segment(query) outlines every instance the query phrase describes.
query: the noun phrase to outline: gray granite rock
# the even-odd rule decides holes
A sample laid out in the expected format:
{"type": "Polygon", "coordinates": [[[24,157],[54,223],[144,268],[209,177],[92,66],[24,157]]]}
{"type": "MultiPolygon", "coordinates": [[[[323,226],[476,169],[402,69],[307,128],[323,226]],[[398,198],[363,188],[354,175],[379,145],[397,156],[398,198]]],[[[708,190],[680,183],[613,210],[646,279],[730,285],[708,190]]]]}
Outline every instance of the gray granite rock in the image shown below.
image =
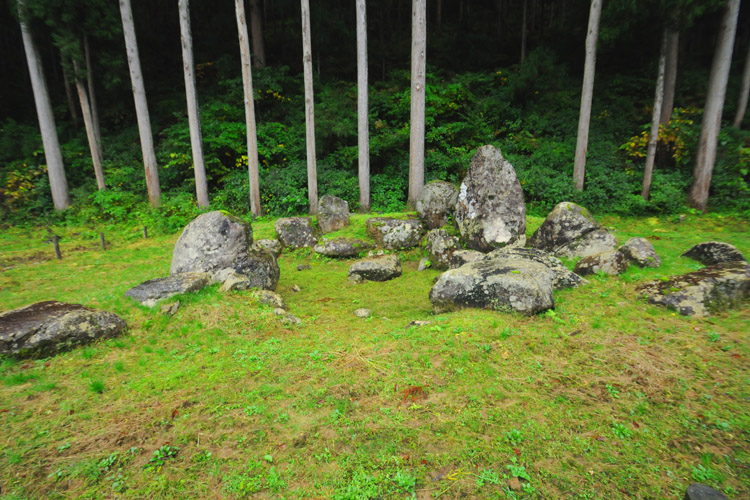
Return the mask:
{"type": "Polygon", "coordinates": [[[270,253],[276,257],[280,255],[283,249],[281,242],[277,239],[260,239],[255,241],[251,247],[251,251],[260,252],[265,252],[270,253]]]}
{"type": "Polygon", "coordinates": [[[428,253],[432,268],[441,270],[448,269],[451,257],[455,251],[459,249],[459,240],[454,236],[449,235],[445,229],[432,229],[427,234],[425,241],[425,248],[428,253]]]}
{"type": "Polygon", "coordinates": [[[419,199],[416,204],[416,210],[420,219],[428,230],[438,228],[448,224],[454,211],[458,196],[458,189],[452,184],[441,180],[437,180],[426,184],[423,188],[419,199]]]}
{"type": "Polygon", "coordinates": [[[708,486],[702,484],[694,483],[688,486],[684,500],[728,500],[728,498],[720,492],[708,486]]]}
{"type": "Polygon", "coordinates": [[[283,323],[288,324],[294,325],[298,325],[303,322],[297,317],[280,308],[274,309],[274,314],[280,317],[283,323]]]}
{"type": "Polygon", "coordinates": [[[449,263],[449,268],[454,269],[462,266],[470,262],[483,259],[486,254],[473,250],[455,250],[452,254],[449,263]]]}
{"type": "Polygon", "coordinates": [[[697,261],[704,265],[708,266],[720,263],[739,261],[746,262],[745,258],[737,248],[730,244],[722,242],[711,241],[698,244],[692,247],[681,256],[687,257],[697,261]]]}
{"type": "Polygon", "coordinates": [[[207,286],[212,283],[211,275],[207,273],[185,272],[146,281],[126,291],[125,296],[133,299],[147,307],[153,307],[160,301],[179,294],[191,292],[199,290],[207,286]]]}
{"type": "Polygon", "coordinates": [[[252,288],[252,282],[248,276],[233,272],[224,279],[220,288],[220,292],[237,291],[243,291],[252,288]]]}
{"type": "Polygon", "coordinates": [[[661,267],[661,259],[655,251],[653,246],[647,239],[639,237],[630,238],[630,239],[617,250],[624,255],[628,261],[642,268],[648,267],[653,268],[661,267]]]}
{"type": "Polygon", "coordinates": [[[504,260],[512,262],[518,259],[524,259],[536,262],[545,265],[554,275],[554,283],[553,285],[555,290],[575,287],[588,283],[582,277],[566,268],[560,260],[552,255],[533,248],[508,247],[495,250],[481,257],[485,260],[504,260]]]}
{"type": "Polygon", "coordinates": [[[125,321],[114,313],[87,308],[82,305],[51,301],[37,303],[0,314],[0,355],[24,358],[38,358],[50,356],[103,338],[111,338],[122,334],[127,328],[125,321]]]}
{"type": "Polygon", "coordinates": [[[583,258],[576,263],[574,271],[577,275],[585,276],[592,275],[600,272],[608,275],[615,276],[621,274],[627,270],[629,262],[627,258],[621,252],[612,250],[583,258]]]}
{"type": "Polygon", "coordinates": [[[329,233],[344,228],[350,224],[349,219],[350,214],[349,209],[348,202],[340,198],[330,195],[325,195],[319,199],[319,207],[317,219],[318,225],[322,233],[329,233]]]}
{"type": "Polygon", "coordinates": [[[463,241],[467,248],[485,252],[504,246],[521,245],[525,244],[526,214],[523,193],[520,183],[512,166],[495,147],[487,145],[479,148],[473,158],[468,171],[460,187],[455,212],[455,219],[463,241]]]}
{"type": "Polygon", "coordinates": [[[279,308],[281,309],[285,309],[285,303],[282,297],[278,293],[267,290],[258,290],[252,293],[257,299],[259,303],[269,306],[275,309],[279,308]]]}
{"type": "Polygon", "coordinates": [[[310,217],[291,217],[289,218],[281,218],[276,221],[275,228],[279,240],[283,247],[295,249],[297,248],[310,247],[314,246],[317,241],[317,234],[310,217]]]}
{"type": "Polygon", "coordinates": [[[616,238],[600,226],[587,209],[570,202],[561,202],[553,209],[542,224],[529,239],[529,246],[552,254],[559,257],[585,257],[613,250],[616,248],[616,238]]]}
{"type": "Polygon", "coordinates": [[[322,240],[314,246],[314,251],[319,254],[329,257],[340,258],[348,258],[358,256],[360,252],[366,251],[372,248],[371,244],[361,240],[341,238],[330,240],[322,240]]]}
{"type": "Polygon", "coordinates": [[[372,281],[377,281],[381,282],[396,278],[401,275],[402,271],[399,258],[394,255],[386,255],[375,257],[368,257],[353,264],[348,271],[349,276],[354,275],[359,275],[362,279],[372,281]]]}
{"type": "Polygon", "coordinates": [[[370,317],[371,313],[372,312],[368,309],[364,308],[359,308],[352,312],[357,317],[362,318],[366,318],[370,317]]]}
{"type": "Polygon", "coordinates": [[[369,218],[366,223],[367,232],[373,237],[378,245],[386,249],[397,250],[412,248],[418,245],[423,233],[423,225],[419,220],[413,219],[404,220],[384,217],[369,218]]]}

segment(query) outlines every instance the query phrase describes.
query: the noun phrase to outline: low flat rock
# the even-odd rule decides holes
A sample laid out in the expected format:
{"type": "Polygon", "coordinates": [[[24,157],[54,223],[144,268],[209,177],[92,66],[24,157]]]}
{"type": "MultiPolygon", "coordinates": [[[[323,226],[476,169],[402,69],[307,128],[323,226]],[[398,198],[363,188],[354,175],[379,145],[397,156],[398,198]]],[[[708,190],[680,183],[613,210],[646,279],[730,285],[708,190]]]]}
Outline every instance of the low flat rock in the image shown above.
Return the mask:
{"type": "Polygon", "coordinates": [[[367,232],[375,239],[377,245],[387,249],[396,250],[407,249],[412,248],[418,245],[423,233],[423,225],[419,220],[415,219],[404,220],[384,217],[369,218],[366,223],[367,232]]]}
{"type": "Polygon", "coordinates": [[[432,229],[427,234],[425,241],[425,248],[428,253],[432,269],[449,269],[452,254],[459,249],[459,239],[454,236],[449,235],[445,229],[432,229]]]}
{"type": "Polygon", "coordinates": [[[599,224],[586,208],[571,202],[562,202],[554,207],[540,227],[533,233],[528,242],[529,246],[552,254],[558,257],[585,257],[613,250],[616,248],[616,238],[599,224]]]}
{"type": "Polygon", "coordinates": [[[255,241],[251,247],[251,251],[258,252],[258,251],[272,253],[276,258],[280,255],[283,249],[281,242],[277,239],[260,239],[255,241]]]}
{"type": "Polygon", "coordinates": [[[348,202],[335,196],[329,195],[325,195],[319,199],[319,207],[317,219],[318,225],[322,233],[329,233],[344,228],[350,224],[349,219],[350,214],[349,209],[348,202]]]}
{"type": "Polygon", "coordinates": [[[275,309],[278,308],[285,309],[285,303],[282,297],[278,293],[267,290],[259,290],[253,293],[257,299],[259,303],[269,306],[275,309]]]}
{"type": "Polygon", "coordinates": [[[470,262],[476,261],[484,258],[486,254],[478,251],[472,250],[455,250],[452,254],[449,263],[449,269],[455,269],[460,267],[470,262]]]}
{"type": "Polygon", "coordinates": [[[672,277],[665,280],[656,280],[645,283],[638,287],[637,291],[651,303],[666,307],[687,316],[703,317],[718,311],[739,307],[750,298],[750,263],[736,261],[717,264],[686,274],[672,277]]]}
{"type": "Polygon", "coordinates": [[[233,271],[225,277],[220,288],[220,292],[237,291],[244,291],[252,288],[252,283],[249,277],[245,275],[237,273],[233,271]]]}
{"type": "Polygon", "coordinates": [[[0,355],[6,355],[25,358],[38,358],[50,356],[102,338],[111,338],[122,334],[127,328],[125,321],[114,313],[87,308],[82,305],[51,301],[37,303],[0,314],[0,355]]]}
{"type": "Polygon", "coordinates": [[[458,197],[458,190],[453,184],[440,180],[427,183],[423,188],[419,199],[416,204],[416,210],[419,217],[422,221],[427,229],[434,229],[448,224],[453,214],[458,197]]]}
{"type": "Polygon", "coordinates": [[[639,237],[634,237],[626,241],[617,251],[622,253],[628,261],[642,268],[648,267],[653,268],[657,268],[661,266],[661,259],[655,251],[653,246],[647,239],[639,237]]]}
{"type": "Polygon", "coordinates": [[[146,281],[126,291],[125,296],[133,299],[147,307],[153,307],[160,301],[178,294],[191,292],[199,290],[207,286],[212,283],[212,278],[210,274],[190,272],[191,273],[183,273],[173,274],[169,276],[146,281]]]}
{"type": "Polygon", "coordinates": [[[601,272],[608,275],[615,276],[621,274],[627,270],[629,262],[622,252],[612,250],[591,256],[585,257],[578,261],[575,267],[574,272],[582,276],[586,276],[596,274],[601,272]]]}
{"type": "Polygon", "coordinates": [[[615,250],[617,246],[617,242],[615,236],[607,230],[602,228],[588,233],[579,239],[557,250],[554,254],[559,257],[584,257],[593,256],[598,254],[615,250]]]}
{"type": "Polygon", "coordinates": [[[471,262],[459,268],[450,270],[442,274],[431,290],[429,295],[435,314],[465,308],[477,308],[504,311],[514,311],[526,314],[532,314],[542,312],[554,307],[553,294],[554,274],[546,265],[526,259],[519,259],[512,263],[502,260],[484,260],[471,262]]]}
{"type": "Polygon", "coordinates": [[[348,271],[349,276],[358,275],[365,280],[382,282],[390,280],[399,276],[402,274],[402,270],[399,258],[394,255],[385,255],[383,256],[369,257],[353,264],[348,271]]]}
{"type": "Polygon", "coordinates": [[[698,483],[694,483],[688,486],[684,500],[729,500],[724,494],[708,486],[698,483]]]}
{"type": "Polygon", "coordinates": [[[276,221],[275,228],[279,240],[284,247],[293,249],[314,246],[317,241],[316,232],[310,217],[291,217],[289,218],[281,218],[276,221]]]}
{"type": "Polygon", "coordinates": [[[708,266],[725,262],[732,262],[739,261],[746,262],[745,258],[737,248],[730,244],[722,242],[710,241],[698,244],[692,247],[681,256],[687,257],[697,261],[704,265],[708,266]]]}
{"type": "Polygon", "coordinates": [[[502,260],[507,261],[511,265],[514,260],[520,259],[524,259],[536,262],[545,265],[554,275],[554,281],[553,286],[555,290],[575,287],[588,283],[585,279],[570,270],[557,258],[545,252],[533,248],[511,247],[494,250],[486,255],[481,256],[485,260],[502,260]]]}
{"type": "Polygon", "coordinates": [[[330,240],[323,240],[314,246],[314,251],[319,254],[329,257],[340,258],[347,258],[357,256],[361,252],[369,250],[374,246],[369,243],[361,240],[341,238],[330,240]]]}

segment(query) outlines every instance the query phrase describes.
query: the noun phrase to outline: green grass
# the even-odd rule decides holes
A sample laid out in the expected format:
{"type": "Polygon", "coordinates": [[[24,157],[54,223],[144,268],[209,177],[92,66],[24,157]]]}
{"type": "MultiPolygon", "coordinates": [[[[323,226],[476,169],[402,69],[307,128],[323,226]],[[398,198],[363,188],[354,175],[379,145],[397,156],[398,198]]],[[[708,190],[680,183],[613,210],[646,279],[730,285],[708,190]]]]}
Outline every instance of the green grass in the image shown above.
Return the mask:
{"type": "MultiPolygon", "coordinates": [[[[637,283],[699,268],[698,264],[678,256],[693,244],[710,239],[728,241],[750,256],[750,223],[730,217],[688,216],[687,220],[600,218],[622,241],[634,235],[650,238],[665,263],[658,269],[630,268],[622,277],[593,277],[587,287],[555,293],[555,311],[534,317],[474,310],[433,316],[427,294],[439,271],[416,271],[421,249],[402,253],[404,274],[391,282],[349,285],[345,275],[351,262],[321,258],[304,249],[282,255],[279,292],[302,325],[286,326],[247,292],[221,294],[216,286],[181,297],[181,308],[172,318],[123,298],[125,290],[145,280],[168,274],[175,235],[141,239],[135,229],[111,230],[112,247],[104,253],[84,228],[54,229],[63,235],[63,261],[52,260],[52,247],[43,243],[43,230],[11,229],[0,234],[0,311],[42,300],[62,300],[113,311],[128,321],[128,334],[43,360],[0,360],[0,498],[412,498],[574,498],[578,499],[681,498],[688,484],[698,480],[723,490],[733,499],[750,497],[750,341],[749,308],[693,320],[642,302],[634,292],[637,283]],[[370,308],[371,319],[355,318],[354,309],[370,308]],[[521,490],[510,490],[510,478],[520,477],[521,490]],[[406,327],[413,319],[432,322],[422,327],[406,327]],[[311,270],[296,271],[301,263],[311,264],[311,270]]],[[[366,238],[363,215],[354,215],[351,226],[333,235],[366,238]]],[[[255,238],[273,237],[273,219],[254,222],[255,238]]],[[[541,218],[528,218],[529,233],[541,223],[541,218]]]]}

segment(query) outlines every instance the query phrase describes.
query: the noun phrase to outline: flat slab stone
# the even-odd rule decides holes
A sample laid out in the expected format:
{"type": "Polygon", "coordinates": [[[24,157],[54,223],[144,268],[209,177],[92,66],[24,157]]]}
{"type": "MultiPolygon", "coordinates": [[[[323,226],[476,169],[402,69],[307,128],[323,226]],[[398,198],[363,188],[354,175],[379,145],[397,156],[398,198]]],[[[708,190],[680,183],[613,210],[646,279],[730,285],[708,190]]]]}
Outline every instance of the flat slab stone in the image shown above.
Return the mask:
{"type": "Polygon", "coordinates": [[[149,280],[130,289],[125,292],[125,296],[133,299],[147,307],[153,307],[160,301],[178,294],[196,291],[206,287],[212,283],[211,275],[207,273],[178,273],[165,277],[149,280]]]}
{"type": "Polygon", "coordinates": [[[412,248],[418,245],[424,230],[422,223],[416,219],[411,219],[405,220],[383,217],[369,218],[366,223],[367,232],[375,239],[377,245],[387,249],[398,250],[412,248]]]}
{"type": "Polygon", "coordinates": [[[349,276],[357,275],[365,280],[381,282],[396,278],[402,274],[402,270],[399,258],[394,255],[382,255],[384,256],[369,257],[353,264],[348,271],[349,276]]]}
{"type": "Polygon", "coordinates": [[[607,252],[585,257],[578,261],[575,267],[574,272],[582,276],[586,276],[601,273],[613,276],[621,274],[627,270],[629,262],[622,252],[612,250],[607,252]]]}
{"type": "Polygon", "coordinates": [[[717,264],[686,274],[672,277],[665,280],[654,280],[641,285],[635,289],[651,303],[666,307],[687,316],[703,317],[718,311],[739,307],[750,298],[750,264],[736,261],[717,264]]]}
{"type": "Polygon", "coordinates": [[[369,250],[374,246],[370,243],[360,240],[341,238],[330,240],[323,240],[314,246],[314,251],[319,254],[329,257],[340,258],[347,258],[357,256],[361,252],[369,250]]]}
{"type": "Polygon", "coordinates": [[[554,274],[546,265],[524,259],[520,259],[512,264],[502,260],[486,260],[471,262],[458,268],[447,271],[440,276],[437,282],[432,288],[429,295],[435,314],[466,308],[477,308],[504,311],[514,311],[526,314],[532,314],[542,312],[554,307],[553,294],[554,274]]]}
{"type": "Polygon", "coordinates": [[[708,266],[724,262],[740,261],[745,262],[745,258],[737,248],[730,244],[722,242],[711,241],[698,244],[692,247],[681,256],[687,257],[697,261],[704,265],[708,266]]]}
{"type": "Polygon", "coordinates": [[[114,313],[92,309],[78,304],[72,304],[54,301],[44,301],[0,314],[0,355],[30,358],[47,357],[102,338],[111,338],[122,334],[127,328],[125,321],[114,313]]]}
{"type": "Polygon", "coordinates": [[[575,273],[571,271],[556,257],[547,253],[533,248],[513,247],[495,250],[486,255],[481,256],[485,260],[500,260],[504,261],[509,265],[513,265],[514,261],[521,259],[533,261],[545,265],[554,275],[554,281],[553,286],[555,290],[567,288],[571,288],[586,284],[587,280],[575,273]]]}

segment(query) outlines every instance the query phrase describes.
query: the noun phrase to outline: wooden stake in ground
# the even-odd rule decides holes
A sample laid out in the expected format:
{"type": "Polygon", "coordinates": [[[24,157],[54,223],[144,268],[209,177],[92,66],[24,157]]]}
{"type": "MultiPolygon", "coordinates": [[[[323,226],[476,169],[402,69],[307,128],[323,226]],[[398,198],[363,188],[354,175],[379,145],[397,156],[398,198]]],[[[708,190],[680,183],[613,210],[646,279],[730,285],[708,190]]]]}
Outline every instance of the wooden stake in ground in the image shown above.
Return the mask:
{"type": "Polygon", "coordinates": [[[58,260],[62,260],[61,251],[59,245],[61,238],[57,235],[47,226],[46,231],[49,236],[47,240],[44,241],[47,243],[52,243],[54,247],[55,255],[58,260]]]}
{"type": "Polygon", "coordinates": [[[104,234],[100,232],[99,234],[100,236],[100,243],[102,250],[106,250],[106,243],[105,239],[104,234]]]}

